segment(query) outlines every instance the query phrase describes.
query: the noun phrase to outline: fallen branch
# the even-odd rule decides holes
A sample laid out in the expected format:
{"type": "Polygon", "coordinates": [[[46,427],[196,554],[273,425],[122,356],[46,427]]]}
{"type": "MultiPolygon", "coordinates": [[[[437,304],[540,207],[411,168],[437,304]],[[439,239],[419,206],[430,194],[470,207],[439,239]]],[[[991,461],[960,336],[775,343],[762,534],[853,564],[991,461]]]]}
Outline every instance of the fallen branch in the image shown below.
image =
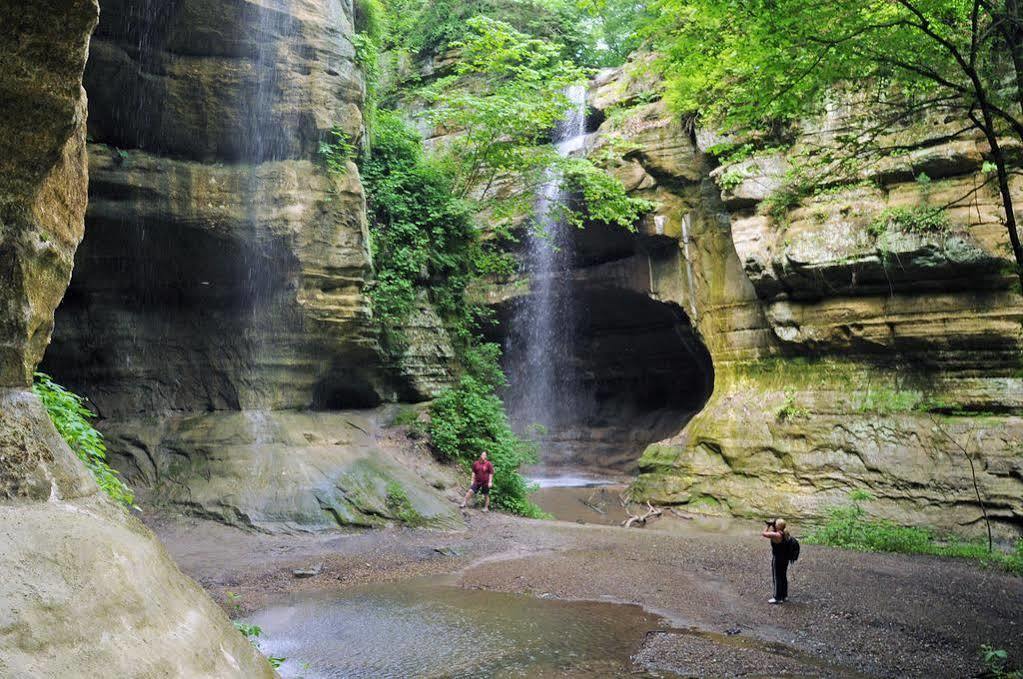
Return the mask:
{"type": "Polygon", "coordinates": [[[622,526],[627,528],[635,526],[640,526],[645,525],[648,519],[661,516],[664,512],[659,508],[655,508],[648,501],[647,503],[648,511],[641,516],[635,515],[626,507],[626,511],[629,515],[629,518],[622,523],[622,526]]]}
{"type": "Polygon", "coordinates": [[[593,511],[604,516],[607,512],[594,497],[595,493],[591,493],[589,497],[585,499],[580,498],[580,502],[593,511]]]}

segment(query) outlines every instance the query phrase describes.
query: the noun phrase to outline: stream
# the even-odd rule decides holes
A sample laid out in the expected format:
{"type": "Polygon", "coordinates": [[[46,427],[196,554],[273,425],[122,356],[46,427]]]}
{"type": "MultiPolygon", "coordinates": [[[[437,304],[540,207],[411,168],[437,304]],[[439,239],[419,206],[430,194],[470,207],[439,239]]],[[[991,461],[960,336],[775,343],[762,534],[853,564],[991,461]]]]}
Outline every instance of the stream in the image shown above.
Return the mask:
{"type": "Polygon", "coordinates": [[[258,612],[246,620],[263,628],[260,647],[264,654],[288,658],[279,670],[283,678],[315,679],[350,677],[560,677],[665,676],[640,672],[630,659],[640,648],[648,632],[667,629],[667,622],[637,606],[598,602],[572,602],[525,595],[458,588],[440,579],[418,579],[398,583],[370,585],[346,590],[289,597],[258,612]]]}

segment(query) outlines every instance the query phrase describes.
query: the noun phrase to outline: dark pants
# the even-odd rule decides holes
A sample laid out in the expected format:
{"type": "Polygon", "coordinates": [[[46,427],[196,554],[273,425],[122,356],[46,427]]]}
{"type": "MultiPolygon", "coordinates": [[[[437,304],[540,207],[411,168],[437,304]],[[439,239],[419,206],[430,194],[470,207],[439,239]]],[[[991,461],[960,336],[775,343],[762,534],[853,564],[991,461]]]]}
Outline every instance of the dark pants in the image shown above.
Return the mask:
{"type": "Polygon", "coordinates": [[[772,569],[774,588],[774,597],[777,601],[787,599],[788,591],[787,568],[789,563],[787,559],[777,556],[772,556],[772,569]]]}

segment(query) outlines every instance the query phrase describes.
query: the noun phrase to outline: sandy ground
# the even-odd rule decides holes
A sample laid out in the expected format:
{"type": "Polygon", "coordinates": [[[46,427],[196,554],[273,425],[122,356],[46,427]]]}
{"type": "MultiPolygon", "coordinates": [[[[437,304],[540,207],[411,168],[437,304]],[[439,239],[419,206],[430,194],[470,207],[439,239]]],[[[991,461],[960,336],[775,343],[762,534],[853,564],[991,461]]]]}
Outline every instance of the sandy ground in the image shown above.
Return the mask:
{"type": "Polygon", "coordinates": [[[460,586],[566,598],[637,603],[671,621],[676,630],[651,632],[635,658],[639,666],[691,677],[861,676],[882,677],[971,677],[980,674],[979,647],[986,643],[1006,649],[1016,661],[1023,659],[1023,579],[960,561],[931,557],[857,553],[805,545],[799,562],[790,567],[790,603],[770,606],[770,549],[751,523],[748,534],[722,534],[688,529],[684,521],[671,518],[672,530],[632,529],[554,521],[533,521],[492,513],[470,512],[466,531],[392,529],[323,535],[271,535],[247,533],[205,521],[154,517],[149,522],[180,565],[234,614],[258,609],[270,598],[288,592],[337,589],[368,582],[392,581],[419,575],[452,574],[460,586]],[[319,570],[313,577],[296,578],[293,569],[319,570]]]}

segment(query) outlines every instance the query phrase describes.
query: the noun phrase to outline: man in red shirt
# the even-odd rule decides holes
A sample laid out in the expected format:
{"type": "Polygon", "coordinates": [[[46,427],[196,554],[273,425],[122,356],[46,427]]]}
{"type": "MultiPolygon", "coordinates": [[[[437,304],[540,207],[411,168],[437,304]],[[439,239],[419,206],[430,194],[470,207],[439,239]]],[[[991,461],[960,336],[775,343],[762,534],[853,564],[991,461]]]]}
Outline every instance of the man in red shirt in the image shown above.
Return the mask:
{"type": "Polygon", "coordinates": [[[471,497],[475,494],[482,493],[485,497],[485,506],[483,510],[485,512],[489,511],[490,491],[493,483],[494,471],[493,465],[487,459],[488,451],[482,451],[479,457],[472,465],[472,471],[471,488],[466,494],[460,507],[465,508],[471,497]]]}

